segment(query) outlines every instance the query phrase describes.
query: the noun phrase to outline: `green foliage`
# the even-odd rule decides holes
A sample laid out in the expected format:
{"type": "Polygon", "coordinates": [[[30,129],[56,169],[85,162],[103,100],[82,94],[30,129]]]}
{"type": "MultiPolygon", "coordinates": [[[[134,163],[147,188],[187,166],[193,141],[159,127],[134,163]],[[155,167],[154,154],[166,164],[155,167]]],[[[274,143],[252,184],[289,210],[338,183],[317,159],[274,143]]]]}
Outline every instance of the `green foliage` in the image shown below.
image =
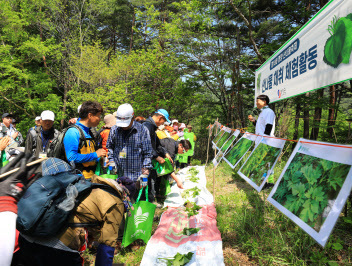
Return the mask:
{"type": "Polygon", "coordinates": [[[190,217],[198,214],[198,212],[202,207],[199,206],[195,203],[193,203],[187,200],[184,205],[186,207],[185,212],[187,213],[188,217],[190,217]]]}
{"type": "Polygon", "coordinates": [[[324,62],[336,68],[340,65],[340,63],[348,64],[350,59],[352,48],[352,31],[351,33],[352,25],[352,14],[350,14],[346,17],[341,18],[337,19],[335,16],[332,22],[328,29],[331,35],[327,41],[324,48],[324,62]]]}
{"type": "Polygon", "coordinates": [[[193,252],[188,252],[190,253],[184,254],[177,253],[174,257],[170,258],[159,258],[159,260],[165,260],[167,264],[167,266],[181,266],[185,265],[190,262],[193,256],[193,252]]]}
{"type": "Polygon", "coordinates": [[[253,143],[254,142],[246,138],[241,138],[224,157],[233,165],[235,165],[249,149],[253,143]]]}
{"type": "Polygon", "coordinates": [[[309,225],[319,232],[321,226],[328,215],[323,213],[328,204],[329,200],[335,200],[343,184],[351,166],[318,158],[300,153],[296,153],[285,173],[273,197],[278,202],[309,225]]]}
{"type": "Polygon", "coordinates": [[[222,129],[216,136],[213,140],[214,143],[217,143],[225,133],[224,129],[223,131],[222,129]]]}
{"type": "Polygon", "coordinates": [[[183,235],[185,235],[190,236],[190,235],[198,233],[201,229],[199,228],[184,228],[183,231],[183,235]]]}
{"type": "Polygon", "coordinates": [[[194,188],[187,189],[183,191],[182,196],[183,198],[187,198],[190,197],[194,198],[199,195],[199,194],[201,190],[197,187],[192,187],[194,188]]]}
{"type": "Polygon", "coordinates": [[[253,182],[259,186],[261,185],[263,175],[269,171],[272,167],[276,159],[280,153],[280,149],[267,145],[263,143],[260,143],[257,148],[256,148],[242,168],[241,171],[244,175],[250,178],[253,182]]]}
{"type": "Polygon", "coordinates": [[[234,141],[237,137],[235,135],[231,135],[230,139],[229,137],[228,140],[222,145],[221,150],[223,152],[224,152],[232,145],[234,141]]]}

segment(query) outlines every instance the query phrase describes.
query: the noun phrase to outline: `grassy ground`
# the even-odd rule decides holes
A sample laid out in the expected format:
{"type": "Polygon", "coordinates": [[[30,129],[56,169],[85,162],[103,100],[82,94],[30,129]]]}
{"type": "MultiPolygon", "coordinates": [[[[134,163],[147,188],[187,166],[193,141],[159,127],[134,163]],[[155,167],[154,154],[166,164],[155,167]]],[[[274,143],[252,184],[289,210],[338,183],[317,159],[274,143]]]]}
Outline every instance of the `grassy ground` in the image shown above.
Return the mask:
{"type": "MultiPolygon", "coordinates": [[[[240,177],[236,173],[240,166],[233,170],[223,161],[215,171],[215,201],[218,215],[217,220],[219,229],[222,235],[225,264],[230,265],[284,265],[288,264],[299,265],[352,265],[352,227],[345,218],[339,220],[325,248],[321,248],[312,238],[277,210],[268,202],[264,200],[269,195],[270,189],[258,193],[240,177]]],[[[211,165],[206,168],[208,190],[213,193],[213,169],[211,165]]],[[[275,169],[275,178],[277,178],[284,166],[284,162],[280,162],[275,169]]]]}
{"type": "MultiPolygon", "coordinates": [[[[340,218],[324,250],[313,239],[287,218],[274,208],[271,204],[264,200],[268,195],[271,189],[258,193],[240,177],[236,173],[240,165],[233,171],[225,162],[221,162],[215,172],[215,202],[218,215],[217,220],[219,229],[222,236],[225,265],[327,265],[331,266],[338,265],[352,265],[352,225],[348,219],[340,218]]],[[[114,262],[129,265],[139,265],[142,259],[145,248],[143,245],[139,250],[133,251],[129,248],[123,249],[115,256],[114,262]]],[[[213,168],[210,164],[206,169],[207,183],[208,190],[213,194],[213,168]]],[[[286,162],[280,161],[275,168],[275,179],[277,179],[286,162]]],[[[157,209],[154,221],[153,234],[158,224],[163,210],[157,209]]],[[[85,265],[94,265],[94,253],[87,251],[85,257],[89,260],[85,265]]]]}

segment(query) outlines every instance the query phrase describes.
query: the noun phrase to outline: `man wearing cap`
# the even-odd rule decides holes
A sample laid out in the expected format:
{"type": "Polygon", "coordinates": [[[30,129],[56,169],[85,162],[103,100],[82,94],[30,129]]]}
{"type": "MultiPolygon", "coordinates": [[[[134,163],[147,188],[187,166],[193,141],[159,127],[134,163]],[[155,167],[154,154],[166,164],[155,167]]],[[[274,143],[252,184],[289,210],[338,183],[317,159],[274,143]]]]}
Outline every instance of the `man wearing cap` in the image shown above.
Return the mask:
{"type": "Polygon", "coordinates": [[[46,110],[41,113],[40,126],[35,128],[31,128],[27,134],[25,146],[25,152],[26,154],[30,153],[34,153],[35,157],[46,158],[50,144],[53,140],[57,138],[60,132],[53,127],[55,119],[55,115],[51,110],[46,110]]]}
{"type": "Polygon", "coordinates": [[[88,179],[94,175],[99,158],[103,158],[106,157],[107,153],[104,149],[98,147],[96,140],[91,130],[91,128],[98,126],[103,110],[101,104],[95,101],[87,101],[83,103],[79,113],[79,121],[72,127],[67,130],[63,140],[67,161],[74,164],[76,169],[80,170],[85,178],[88,179]],[[81,135],[86,139],[83,143],[82,140],[81,135]]]}
{"type": "Polygon", "coordinates": [[[3,122],[1,124],[0,139],[6,136],[7,136],[11,138],[10,144],[8,146],[6,150],[7,150],[10,148],[17,148],[20,144],[18,140],[16,142],[16,140],[18,137],[19,133],[12,124],[13,117],[12,115],[8,113],[4,113],[2,116],[2,120],[3,122]]]}
{"type": "Polygon", "coordinates": [[[40,115],[39,117],[38,115],[35,119],[35,126],[30,128],[27,133],[28,134],[30,130],[35,129],[41,125],[41,121],[40,123],[41,119],[40,115]]]}
{"type": "MultiPolygon", "coordinates": [[[[152,147],[150,137],[148,131],[141,123],[134,121],[134,111],[131,105],[126,103],[119,106],[116,113],[116,124],[111,129],[106,146],[109,150],[108,157],[110,161],[114,161],[117,168],[118,177],[125,176],[137,183],[142,175],[148,175],[152,167],[151,161],[152,153],[152,147]]],[[[146,180],[141,186],[146,186],[146,180]]],[[[137,193],[134,196],[136,199],[137,193]]]]}
{"type": "MultiPolygon", "coordinates": [[[[160,140],[157,136],[156,131],[158,127],[166,122],[171,123],[168,112],[164,109],[160,109],[155,112],[142,124],[148,129],[153,149],[153,155],[152,159],[154,159],[161,164],[165,162],[164,158],[168,158],[172,164],[173,162],[171,156],[167,153],[166,149],[161,145],[160,140]]],[[[149,198],[149,202],[153,202],[157,193],[159,192],[160,188],[160,177],[158,178],[156,170],[153,169],[150,174],[148,182],[148,185],[150,189],[149,198]]]]}

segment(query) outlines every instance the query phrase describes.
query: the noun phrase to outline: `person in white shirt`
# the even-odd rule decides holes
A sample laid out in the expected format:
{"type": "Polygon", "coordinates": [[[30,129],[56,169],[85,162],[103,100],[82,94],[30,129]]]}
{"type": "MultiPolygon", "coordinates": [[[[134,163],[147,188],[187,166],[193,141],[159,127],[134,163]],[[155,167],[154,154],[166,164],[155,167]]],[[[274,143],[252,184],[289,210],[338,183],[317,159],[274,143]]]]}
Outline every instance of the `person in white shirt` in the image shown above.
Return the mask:
{"type": "MultiPolygon", "coordinates": [[[[251,115],[248,116],[249,120],[255,125],[256,131],[255,129],[255,134],[263,136],[263,135],[270,136],[274,136],[275,124],[275,114],[273,110],[269,108],[268,104],[269,104],[270,100],[268,96],[266,95],[259,95],[256,100],[256,102],[257,108],[261,110],[257,120],[251,115]]],[[[266,189],[274,186],[273,173],[273,171],[262,189],[266,189]]],[[[258,137],[255,145],[259,145],[261,139],[262,138],[258,137]]]]}
{"type": "Polygon", "coordinates": [[[256,129],[255,132],[258,135],[263,135],[274,136],[275,126],[275,115],[274,110],[270,109],[268,105],[270,101],[268,96],[266,95],[259,95],[256,100],[256,102],[257,108],[261,110],[261,112],[257,120],[251,115],[248,116],[249,120],[254,124],[256,129]]]}

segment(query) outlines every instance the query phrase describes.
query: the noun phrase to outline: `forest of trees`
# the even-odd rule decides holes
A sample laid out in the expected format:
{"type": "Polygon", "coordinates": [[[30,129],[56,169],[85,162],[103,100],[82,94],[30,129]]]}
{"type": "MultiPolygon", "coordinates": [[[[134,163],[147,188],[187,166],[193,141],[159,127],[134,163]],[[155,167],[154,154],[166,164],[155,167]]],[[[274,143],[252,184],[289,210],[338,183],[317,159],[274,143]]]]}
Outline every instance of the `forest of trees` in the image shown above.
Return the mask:
{"type": "MultiPolygon", "coordinates": [[[[218,117],[221,124],[253,130],[247,118],[248,114],[253,113],[255,70],[327,3],[327,0],[226,0],[222,1],[196,0],[181,1],[159,0],[0,0],[0,105],[3,112],[12,112],[19,122],[18,127],[24,134],[34,122],[34,118],[47,108],[54,111],[57,117],[56,128],[65,127],[69,118],[77,116],[77,108],[83,101],[93,99],[103,104],[106,113],[113,113],[121,103],[128,102],[134,107],[136,115],[148,116],[156,108],[166,108],[172,117],[193,125],[199,137],[198,159],[205,159],[207,132],[206,127],[218,117]]],[[[351,82],[346,82],[278,102],[272,105],[277,115],[276,136],[297,139],[301,137],[341,143],[351,143],[348,119],[352,119],[351,82]]]]}

